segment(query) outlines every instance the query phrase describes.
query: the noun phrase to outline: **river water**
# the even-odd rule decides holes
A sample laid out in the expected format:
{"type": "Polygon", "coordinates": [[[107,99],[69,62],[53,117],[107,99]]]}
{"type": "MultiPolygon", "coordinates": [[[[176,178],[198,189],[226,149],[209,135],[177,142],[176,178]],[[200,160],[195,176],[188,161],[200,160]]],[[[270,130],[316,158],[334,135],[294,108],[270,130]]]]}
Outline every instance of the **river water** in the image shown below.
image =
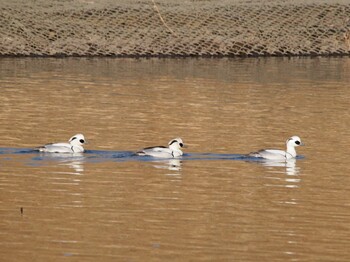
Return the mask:
{"type": "Polygon", "coordinates": [[[350,145],[350,58],[259,58],[237,59],[97,59],[75,58],[56,59],[2,58],[0,63],[0,250],[2,261],[86,261],[350,261],[350,180],[348,156],[350,145]],[[284,163],[270,163],[245,159],[244,154],[266,147],[284,149],[286,138],[298,134],[306,146],[297,148],[298,159],[284,163]],[[146,146],[165,145],[174,137],[181,137],[188,146],[183,157],[177,160],[163,160],[135,156],[134,152],[146,146]],[[88,141],[83,155],[40,154],[31,149],[46,143],[66,141],[76,133],[83,133],[88,141]]]}

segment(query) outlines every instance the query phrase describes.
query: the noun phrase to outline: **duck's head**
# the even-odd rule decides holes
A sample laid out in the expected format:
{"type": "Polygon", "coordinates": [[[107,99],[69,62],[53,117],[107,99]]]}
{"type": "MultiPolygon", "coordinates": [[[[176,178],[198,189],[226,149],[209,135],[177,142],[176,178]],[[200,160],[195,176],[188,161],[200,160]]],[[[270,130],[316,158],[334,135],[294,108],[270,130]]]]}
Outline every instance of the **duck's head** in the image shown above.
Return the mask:
{"type": "Polygon", "coordinates": [[[294,136],[290,137],[289,139],[287,139],[286,143],[287,147],[290,146],[295,147],[299,146],[303,146],[304,144],[301,140],[299,136],[294,136]]]}
{"type": "Polygon", "coordinates": [[[185,146],[181,138],[174,138],[176,139],[172,139],[168,144],[170,149],[175,150],[179,150],[179,149],[184,147],[185,146]]]}
{"type": "Polygon", "coordinates": [[[77,134],[75,135],[69,139],[69,142],[71,145],[80,146],[84,145],[86,142],[86,141],[83,134],[77,134]]]}

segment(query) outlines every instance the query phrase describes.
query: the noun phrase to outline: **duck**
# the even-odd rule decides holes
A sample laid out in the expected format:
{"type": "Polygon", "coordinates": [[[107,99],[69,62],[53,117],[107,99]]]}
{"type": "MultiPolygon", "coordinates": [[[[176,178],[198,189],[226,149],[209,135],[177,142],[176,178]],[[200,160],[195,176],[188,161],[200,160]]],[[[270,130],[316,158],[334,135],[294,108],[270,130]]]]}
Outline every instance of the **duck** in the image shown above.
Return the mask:
{"type": "Polygon", "coordinates": [[[295,148],[299,146],[303,146],[304,144],[301,140],[299,136],[292,136],[286,140],[286,151],[275,149],[263,149],[256,152],[252,152],[248,154],[249,157],[253,157],[266,159],[273,160],[287,160],[296,158],[297,154],[295,148]]]}
{"type": "Polygon", "coordinates": [[[63,142],[59,143],[56,143],[46,144],[40,147],[36,148],[39,152],[52,153],[80,153],[84,152],[84,150],[83,146],[86,142],[85,138],[83,134],[76,134],[69,139],[68,143],[63,142]]]}
{"type": "Polygon", "coordinates": [[[182,139],[178,137],[173,139],[169,141],[168,146],[169,147],[162,146],[158,146],[148,147],[136,152],[137,155],[142,156],[150,156],[158,158],[176,158],[180,157],[184,154],[181,150],[181,148],[185,147],[185,146],[182,139]]]}

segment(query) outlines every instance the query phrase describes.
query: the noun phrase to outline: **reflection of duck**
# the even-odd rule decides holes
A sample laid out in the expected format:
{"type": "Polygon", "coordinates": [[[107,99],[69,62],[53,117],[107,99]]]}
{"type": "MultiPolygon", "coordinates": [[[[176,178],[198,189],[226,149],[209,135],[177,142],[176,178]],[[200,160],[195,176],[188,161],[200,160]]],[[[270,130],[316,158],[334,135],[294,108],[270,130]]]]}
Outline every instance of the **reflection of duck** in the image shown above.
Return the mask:
{"type": "Polygon", "coordinates": [[[180,171],[181,169],[182,162],[178,159],[168,159],[170,160],[166,160],[158,162],[156,162],[160,164],[154,165],[154,167],[162,169],[167,169],[173,171],[180,171]]]}
{"type": "Polygon", "coordinates": [[[168,144],[170,146],[166,147],[162,146],[148,147],[143,149],[143,150],[136,152],[137,155],[144,156],[148,155],[149,156],[163,158],[175,158],[179,157],[183,155],[183,152],[179,149],[185,146],[181,138],[176,138],[171,140],[168,144]]]}
{"type": "Polygon", "coordinates": [[[64,162],[63,164],[68,166],[73,169],[79,174],[84,171],[83,161],[77,160],[69,162],[64,162]]]}
{"type": "Polygon", "coordinates": [[[296,136],[291,136],[286,142],[287,149],[286,151],[273,149],[265,149],[254,152],[249,153],[248,156],[253,157],[268,159],[273,160],[286,160],[295,158],[297,154],[296,153],[295,147],[305,145],[301,141],[300,137],[296,136]]]}
{"type": "Polygon", "coordinates": [[[285,173],[288,175],[296,175],[299,173],[299,169],[300,168],[296,167],[296,159],[294,158],[289,159],[284,161],[268,160],[264,160],[258,161],[258,163],[266,167],[285,167],[285,173]]]}
{"type": "Polygon", "coordinates": [[[84,154],[80,153],[71,154],[63,153],[56,153],[54,154],[42,154],[42,159],[40,160],[49,161],[55,161],[59,163],[61,165],[65,165],[73,169],[79,174],[84,171],[84,167],[83,164],[85,160],[84,154]]]}
{"type": "Polygon", "coordinates": [[[68,142],[70,143],[57,143],[47,144],[41,147],[37,148],[40,152],[57,153],[80,153],[84,152],[83,144],[86,142],[84,136],[81,134],[76,134],[76,135],[70,138],[68,142]]]}

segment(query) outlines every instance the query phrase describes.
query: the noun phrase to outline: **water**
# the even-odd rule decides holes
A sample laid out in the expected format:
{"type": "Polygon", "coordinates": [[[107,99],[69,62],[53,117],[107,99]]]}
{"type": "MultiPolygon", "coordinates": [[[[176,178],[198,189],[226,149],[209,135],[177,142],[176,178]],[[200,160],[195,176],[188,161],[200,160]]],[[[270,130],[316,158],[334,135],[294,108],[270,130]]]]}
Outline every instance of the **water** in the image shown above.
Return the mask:
{"type": "Polygon", "coordinates": [[[348,261],[350,257],[350,180],[348,163],[350,111],[350,58],[255,58],[246,59],[0,59],[0,66],[0,230],[0,250],[3,261],[60,261],[64,258],[75,261],[348,261]],[[266,147],[284,148],[285,139],[298,134],[307,145],[296,149],[300,156],[297,160],[279,164],[249,160],[242,157],[246,153],[266,147]],[[137,157],[132,153],[143,147],[162,144],[177,136],[181,136],[188,147],[182,160],[159,160],[137,157]],[[46,143],[66,140],[76,133],[83,133],[88,141],[86,154],[73,156],[40,154],[30,149],[46,143]]]}

